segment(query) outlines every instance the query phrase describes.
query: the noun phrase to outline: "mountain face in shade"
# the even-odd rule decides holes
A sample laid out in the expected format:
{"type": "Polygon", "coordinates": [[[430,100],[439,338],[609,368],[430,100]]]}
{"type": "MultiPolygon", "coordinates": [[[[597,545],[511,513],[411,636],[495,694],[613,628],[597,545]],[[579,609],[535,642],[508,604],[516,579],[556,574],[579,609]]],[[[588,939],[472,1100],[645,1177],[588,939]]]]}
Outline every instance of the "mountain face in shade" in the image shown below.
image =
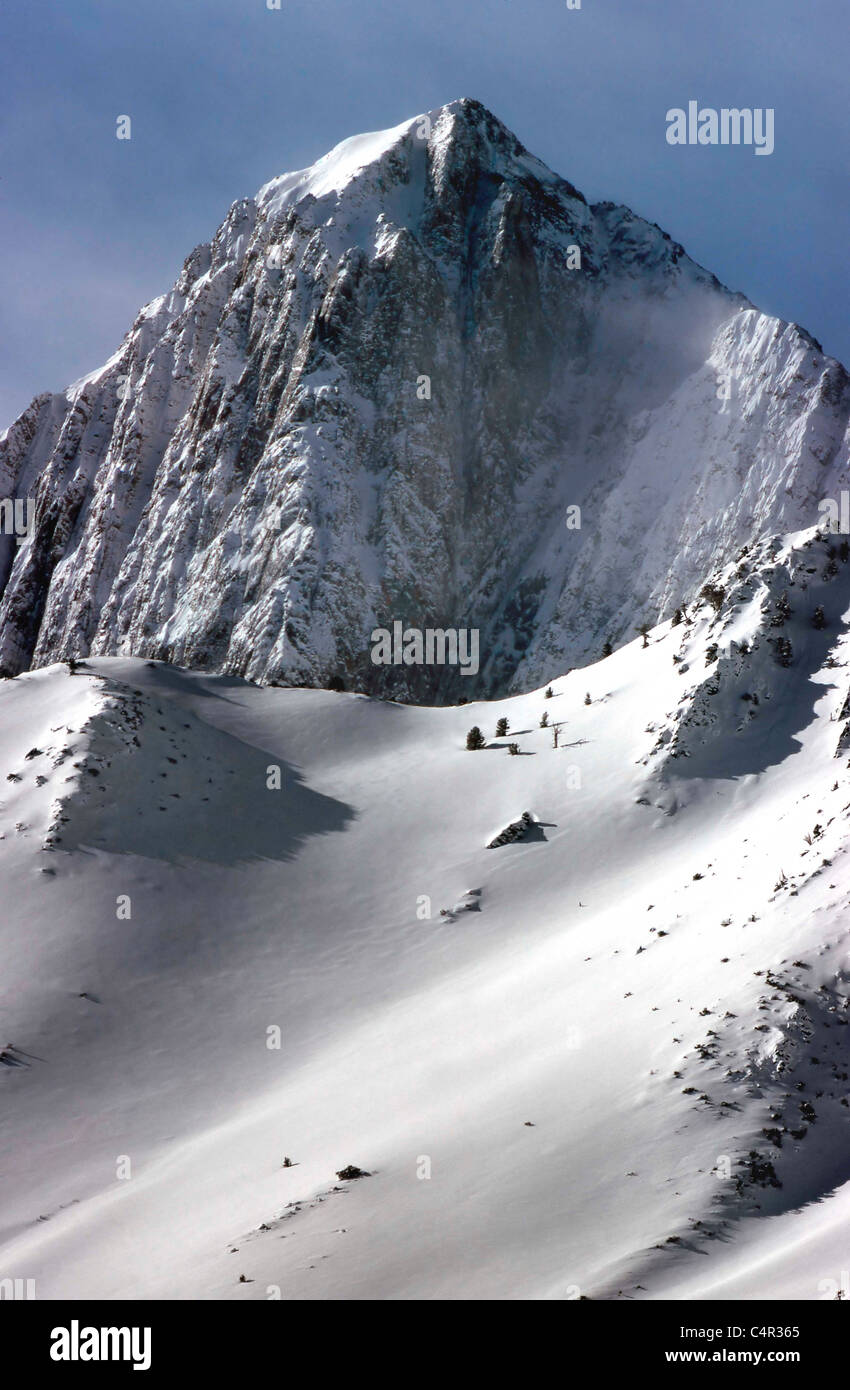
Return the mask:
{"type": "Polygon", "coordinates": [[[633,636],[636,623],[663,621],[746,545],[817,523],[819,501],[848,485],[849,376],[805,331],[763,314],[689,259],[660,229],[612,202],[595,205],[538,161],[479,103],[463,99],[391,130],[346,141],[306,171],[281,176],[232,208],[211,242],[192,251],[173,289],[144,308],[110,362],[60,395],[42,394],[0,438],[0,497],[35,501],[27,536],[0,536],[0,667],[11,673],[73,655],[142,656],[263,682],[322,685],[338,674],[350,689],[440,703],[531,688],[633,636]],[[481,670],[465,679],[457,667],[373,664],[371,633],[398,622],[417,629],[478,629],[481,670]]]}

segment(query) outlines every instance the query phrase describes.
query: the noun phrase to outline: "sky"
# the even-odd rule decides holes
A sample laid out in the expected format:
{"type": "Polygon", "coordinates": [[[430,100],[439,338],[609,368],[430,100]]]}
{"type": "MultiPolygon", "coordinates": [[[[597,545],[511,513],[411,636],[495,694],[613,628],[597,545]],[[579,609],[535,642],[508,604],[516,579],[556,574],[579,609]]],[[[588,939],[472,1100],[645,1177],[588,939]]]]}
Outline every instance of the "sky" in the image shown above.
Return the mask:
{"type": "Polygon", "coordinates": [[[143,304],[171,286],[192,247],[211,238],[231,203],[280,173],[308,165],[346,136],[390,126],[461,96],[477,98],[493,110],[530,150],[594,200],[620,201],[665,229],[699,262],[766,311],[802,324],[834,355],[850,365],[850,330],[846,311],[850,133],[845,107],[850,34],[848,0],[583,0],[576,10],[557,0],[284,0],[276,11],[264,0],[3,0],[0,24],[0,430],[13,420],[39,391],[60,389],[108,359],[143,304]],[[670,146],[665,113],[692,100],[704,107],[774,108],[775,151],[766,157],[745,146],[670,146]],[[132,139],[116,139],[117,119],[130,115],[132,139]]]}

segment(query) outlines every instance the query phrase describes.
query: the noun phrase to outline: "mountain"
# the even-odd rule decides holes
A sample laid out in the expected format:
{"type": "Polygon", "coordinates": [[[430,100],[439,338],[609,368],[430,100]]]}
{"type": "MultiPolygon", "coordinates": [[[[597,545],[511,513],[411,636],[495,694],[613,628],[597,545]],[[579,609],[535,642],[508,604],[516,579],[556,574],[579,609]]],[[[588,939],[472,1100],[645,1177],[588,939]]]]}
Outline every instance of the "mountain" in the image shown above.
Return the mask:
{"type": "Polygon", "coordinates": [[[333,675],[360,691],[439,703],[530,689],[632,637],[636,623],[664,620],[746,545],[814,524],[819,500],[848,484],[849,377],[805,331],[763,314],[698,266],[661,230],[614,203],[591,204],[542,164],[480,103],[463,99],[386,132],[349,139],[307,170],[273,179],[254,197],[234,204],[212,241],[191,253],[173,289],[145,307],[111,361],[61,394],[42,394],[0,438],[0,498],[34,499],[34,522],[26,538],[0,537],[0,668],[11,674],[73,655],[148,657],[263,683],[324,686],[333,675]],[[455,667],[375,665],[370,633],[394,625],[479,630],[482,669],[466,679],[455,667]]]}
{"type": "Polygon", "coordinates": [[[833,533],[818,505],[847,489],[848,376],[804,331],[762,315],[625,208],[587,204],[476,102],[460,101],[388,132],[347,141],[310,169],[271,181],[190,256],[173,291],[144,309],[116,356],[63,395],[41,395],[0,440],[0,498],[35,501],[29,533],[0,540],[0,877],[0,1274],[45,1299],[434,1300],[818,1300],[849,1296],[844,1215],[850,1216],[850,967],[846,947],[850,904],[850,537],[833,533]],[[480,629],[481,672],[373,664],[371,631],[395,624],[480,629]],[[316,689],[337,675],[354,691],[316,689]]]}
{"type": "Polygon", "coordinates": [[[0,682],[0,870],[3,876],[0,1072],[0,1279],[33,1280],[36,1298],[307,1300],[829,1299],[847,1291],[845,1218],[850,1212],[848,718],[850,547],[811,528],[738,555],[680,615],[545,690],[458,708],[406,706],[351,693],[271,688],[132,658],[90,658],[73,675],[58,664],[0,682]],[[467,752],[465,735],[476,723],[488,746],[467,752]]]}

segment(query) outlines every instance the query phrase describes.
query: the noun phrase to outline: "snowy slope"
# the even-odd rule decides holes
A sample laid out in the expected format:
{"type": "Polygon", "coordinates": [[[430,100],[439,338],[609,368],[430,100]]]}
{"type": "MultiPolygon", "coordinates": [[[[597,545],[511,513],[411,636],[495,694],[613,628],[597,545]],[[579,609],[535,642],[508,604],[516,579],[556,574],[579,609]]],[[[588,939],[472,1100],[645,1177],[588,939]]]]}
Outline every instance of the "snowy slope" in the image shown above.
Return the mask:
{"type": "Polygon", "coordinates": [[[56,665],[0,683],[2,1042],[0,1141],[7,1181],[0,1195],[0,1277],[36,1277],[39,1297],[369,1299],[496,1299],[825,1297],[846,1266],[848,1079],[847,758],[835,754],[845,730],[850,565],[839,544],[809,530],[757,548],[710,577],[716,602],[695,599],[682,617],[544,691],[461,707],[423,708],[322,691],[269,688],[120,657],[92,660],[74,677],[56,665]],[[486,846],[526,810],[535,820],[525,837],[492,850],[486,846]],[[489,738],[484,751],[466,752],[465,733],[476,722],[489,738]],[[371,1175],[346,1182],[335,1175],[352,1163],[371,1175]],[[499,716],[510,720],[508,738],[492,738],[499,716]],[[266,786],[278,766],[282,790],[266,786]]]}
{"type": "Polygon", "coordinates": [[[0,497],[34,498],[34,532],[19,544],[0,536],[0,667],[13,673],[73,654],[152,656],[185,666],[288,684],[322,685],[339,673],[351,688],[438,703],[528,689],[632,636],[636,622],[666,618],[746,542],[817,522],[817,502],[848,484],[848,377],[803,330],[766,316],[699,267],[660,229],[611,202],[590,206],[574,187],[541,164],[479,103],[463,99],[387,131],[347,140],[309,169],[281,176],[233,206],[212,241],[192,251],[174,288],[144,308],[113,359],[60,395],[43,394],[0,438],[0,497]],[[474,627],[481,631],[482,670],[474,682],[451,669],[375,667],[370,660],[371,631],[396,621],[419,627],[474,627]],[[581,530],[565,526],[569,506],[581,506],[581,530]]]}

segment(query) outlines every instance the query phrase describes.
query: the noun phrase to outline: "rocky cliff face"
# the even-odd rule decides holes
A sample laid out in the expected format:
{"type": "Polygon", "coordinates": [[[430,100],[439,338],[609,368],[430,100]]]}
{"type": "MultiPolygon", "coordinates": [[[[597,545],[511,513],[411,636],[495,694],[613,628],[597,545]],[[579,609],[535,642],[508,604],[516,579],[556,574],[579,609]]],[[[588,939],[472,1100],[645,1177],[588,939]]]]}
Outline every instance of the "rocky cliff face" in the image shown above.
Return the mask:
{"type": "Polygon", "coordinates": [[[672,611],[749,542],[816,523],[818,501],[848,485],[848,374],[803,331],[762,314],[691,261],[662,231],[612,203],[594,205],[535,159],[480,103],[463,100],[392,130],[347,141],[307,171],[283,176],[233,207],[211,243],[193,251],[172,291],[144,308],[113,359],[62,395],[40,395],[0,439],[0,497],[35,498],[35,520],[26,538],[0,537],[0,666],[11,672],[73,654],[134,654],[271,682],[323,684],[336,673],[351,687],[413,699],[446,700],[532,687],[672,611]],[[373,665],[370,633],[399,621],[414,628],[478,628],[481,671],[465,680],[454,667],[373,665]]]}

